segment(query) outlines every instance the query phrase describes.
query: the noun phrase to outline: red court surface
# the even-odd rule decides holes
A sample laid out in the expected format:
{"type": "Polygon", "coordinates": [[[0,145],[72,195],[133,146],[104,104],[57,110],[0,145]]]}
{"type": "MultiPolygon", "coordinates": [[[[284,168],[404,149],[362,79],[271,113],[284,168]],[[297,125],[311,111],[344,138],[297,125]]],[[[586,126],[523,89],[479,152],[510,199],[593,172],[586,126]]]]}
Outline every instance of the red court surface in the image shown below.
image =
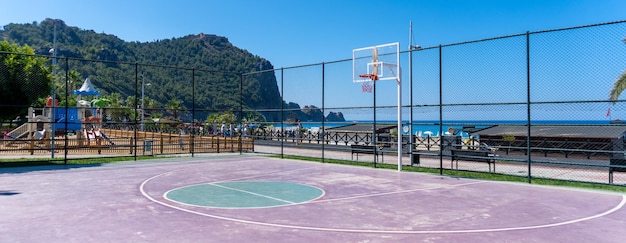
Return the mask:
{"type": "Polygon", "coordinates": [[[246,155],[158,159],[149,161],[127,162],[94,166],[2,168],[0,172],[0,242],[623,242],[626,238],[626,197],[622,194],[605,192],[477,180],[390,170],[317,163],[246,155]],[[264,201],[279,200],[278,204],[243,207],[232,206],[216,207],[178,201],[172,197],[180,188],[205,188],[205,186],[219,186],[219,192],[236,189],[236,193],[218,193],[214,187],[208,191],[184,191],[178,194],[190,197],[190,202],[214,201],[223,203],[229,200],[254,204],[261,197],[264,201]],[[301,198],[292,189],[301,186],[323,191],[307,199],[290,201],[290,198],[301,198]],[[287,185],[287,189],[264,187],[269,185],[287,185]]]}

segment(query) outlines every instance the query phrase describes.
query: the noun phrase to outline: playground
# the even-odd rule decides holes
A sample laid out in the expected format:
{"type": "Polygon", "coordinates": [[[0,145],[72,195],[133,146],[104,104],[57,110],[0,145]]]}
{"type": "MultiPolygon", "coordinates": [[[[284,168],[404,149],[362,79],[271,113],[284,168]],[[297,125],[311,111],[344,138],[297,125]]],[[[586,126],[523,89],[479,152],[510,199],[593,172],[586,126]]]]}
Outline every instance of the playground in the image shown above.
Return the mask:
{"type": "Polygon", "coordinates": [[[104,128],[102,111],[103,105],[103,100],[94,98],[91,102],[81,98],[87,96],[97,96],[101,93],[95,89],[87,77],[79,90],[75,90],[74,94],[78,96],[77,107],[59,107],[58,101],[50,97],[46,100],[46,107],[29,107],[27,121],[15,128],[5,133],[0,143],[0,154],[23,155],[38,155],[54,153],[66,153],[72,155],[84,155],[97,154],[120,155],[136,154],[141,155],[155,155],[186,153],[213,153],[243,151],[254,151],[254,145],[251,138],[247,138],[207,135],[203,136],[181,132],[176,133],[168,132],[137,131],[130,129],[122,129],[104,128]]]}
{"type": "Polygon", "coordinates": [[[48,138],[40,139],[19,139],[3,140],[0,144],[0,151],[5,155],[42,155],[49,154],[52,149],[58,154],[67,151],[67,155],[127,155],[131,154],[144,155],[158,155],[188,153],[216,153],[246,151],[254,151],[254,144],[252,138],[247,138],[212,136],[199,136],[150,132],[138,132],[135,139],[135,131],[108,129],[102,129],[98,131],[91,132],[82,138],[77,135],[59,136],[54,141],[48,138]]]}

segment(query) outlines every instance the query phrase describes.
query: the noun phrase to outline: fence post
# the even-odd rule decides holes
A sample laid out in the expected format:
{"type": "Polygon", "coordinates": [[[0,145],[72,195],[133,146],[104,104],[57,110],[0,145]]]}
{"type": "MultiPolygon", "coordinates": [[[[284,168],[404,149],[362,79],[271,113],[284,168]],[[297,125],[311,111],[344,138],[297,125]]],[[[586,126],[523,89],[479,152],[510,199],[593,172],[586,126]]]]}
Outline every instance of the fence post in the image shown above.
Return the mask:
{"type": "Polygon", "coordinates": [[[29,149],[30,155],[33,155],[34,153],[34,140],[31,136],[30,140],[29,149]]]}
{"type": "Polygon", "coordinates": [[[160,154],[163,154],[164,148],[164,144],[163,146],[164,141],[163,137],[163,133],[161,131],[160,136],[160,154]]]}
{"type": "Polygon", "coordinates": [[[219,139],[220,141],[220,136],[216,136],[217,140],[217,144],[216,142],[217,146],[217,153],[220,153],[220,143],[219,139]]]}
{"type": "Polygon", "coordinates": [[[190,134],[189,133],[187,141],[188,140],[189,142],[189,153],[193,153],[192,154],[194,153],[194,148],[193,150],[194,144],[194,140],[193,142],[194,137],[190,134]]]}
{"type": "Polygon", "coordinates": [[[101,154],[101,148],[102,140],[99,136],[96,140],[96,145],[98,148],[98,154],[101,154]]]}
{"type": "Polygon", "coordinates": [[[528,173],[527,182],[530,184],[532,181],[532,170],[531,163],[532,159],[531,150],[531,97],[530,80],[531,82],[530,73],[530,32],[526,31],[526,57],[527,91],[527,133],[526,137],[527,145],[527,167],[528,173]]]}

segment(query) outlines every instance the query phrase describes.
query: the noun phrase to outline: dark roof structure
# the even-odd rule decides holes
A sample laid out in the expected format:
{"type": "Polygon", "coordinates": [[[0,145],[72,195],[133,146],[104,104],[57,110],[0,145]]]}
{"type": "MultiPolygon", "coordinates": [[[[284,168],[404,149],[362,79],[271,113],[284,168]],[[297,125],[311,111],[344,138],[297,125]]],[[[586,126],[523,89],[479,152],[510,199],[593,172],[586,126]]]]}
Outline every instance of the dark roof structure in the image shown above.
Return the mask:
{"type": "MultiPolygon", "coordinates": [[[[354,123],[348,125],[330,128],[325,129],[328,131],[337,132],[372,132],[373,124],[374,123],[354,123]]],[[[376,132],[379,133],[385,132],[389,130],[397,128],[397,125],[383,124],[376,124],[376,132]]]]}
{"type": "MultiPolygon", "coordinates": [[[[626,126],[622,125],[532,125],[530,131],[531,137],[560,137],[583,138],[618,138],[626,132],[626,126]]],[[[471,135],[488,136],[500,136],[504,134],[509,135],[526,137],[529,128],[525,125],[496,125],[491,127],[472,132],[471,135]]]]}

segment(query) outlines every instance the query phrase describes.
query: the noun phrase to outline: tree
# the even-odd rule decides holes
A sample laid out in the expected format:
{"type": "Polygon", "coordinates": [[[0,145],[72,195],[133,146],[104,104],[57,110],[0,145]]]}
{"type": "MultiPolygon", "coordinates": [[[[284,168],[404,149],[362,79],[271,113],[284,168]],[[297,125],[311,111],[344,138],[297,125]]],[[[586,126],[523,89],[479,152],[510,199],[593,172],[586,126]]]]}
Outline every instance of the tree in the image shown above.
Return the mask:
{"type": "Polygon", "coordinates": [[[122,98],[121,94],[117,93],[110,93],[112,94],[104,95],[101,97],[106,98],[110,101],[110,106],[106,109],[106,113],[109,118],[113,121],[121,121],[125,118],[128,118],[128,114],[130,114],[130,109],[124,106],[124,101],[122,98]]]}
{"type": "Polygon", "coordinates": [[[69,70],[66,77],[65,72],[57,72],[56,76],[53,77],[52,83],[56,94],[56,98],[60,101],[58,106],[66,106],[73,107],[77,106],[77,96],[73,95],[73,90],[77,89],[75,87],[80,81],[80,76],[81,76],[79,72],[75,70],[69,70]],[[68,91],[67,96],[67,100],[65,100],[66,95],[66,91],[68,91]]]}
{"type": "Polygon", "coordinates": [[[115,108],[122,107],[124,103],[124,101],[122,98],[122,95],[118,93],[112,93],[108,95],[103,95],[103,97],[105,97],[111,101],[112,108],[113,107],[117,107],[115,108]]]}
{"type": "Polygon", "coordinates": [[[220,118],[221,122],[231,124],[229,123],[234,123],[238,120],[237,119],[235,115],[232,111],[227,111],[220,115],[220,118]]]}
{"type": "Polygon", "coordinates": [[[173,118],[176,120],[178,120],[178,112],[182,111],[186,111],[186,108],[182,105],[182,101],[176,99],[172,99],[165,105],[166,109],[173,114],[173,118]]]}
{"type": "Polygon", "coordinates": [[[0,120],[9,119],[27,113],[28,107],[36,103],[38,99],[46,96],[50,93],[52,76],[49,68],[45,65],[46,59],[42,57],[34,56],[34,50],[27,45],[22,47],[16,44],[10,44],[7,40],[0,42],[0,95],[0,108],[0,120]]]}
{"type": "Polygon", "coordinates": [[[503,141],[507,142],[508,143],[507,150],[506,154],[508,155],[510,151],[512,144],[515,140],[516,139],[514,135],[507,134],[503,134],[502,137],[503,141]]]}
{"type": "Polygon", "coordinates": [[[235,115],[232,111],[227,111],[220,114],[215,113],[211,114],[206,118],[205,122],[212,124],[225,123],[236,123],[237,119],[235,115]]]}
{"type": "Polygon", "coordinates": [[[215,113],[211,114],[205,119],[205,122],[211,124],[215,124],[220,122],[220,119],[219,114],[215,113]]]}
{"type": "MultiPolygon", "coordinates": [[[[620,95],[625,88],[626,90],[626,70],[622,72],[622,73],[616,80],[613,85],[612,90],[611,88],[609,100],[614,104],[616,103],[620,95]]],[[[624,38],[622,42],[626,43],[626,38],[624,38]]]]}
{"type": "MultiPolygon", "coordinates": [[[[156,99],[155,106],[163,105],[172,99],[186,100],[185,105],[190,106],[189,98],[195,95],[194,106],[209,110],[220,110],[261,109],[260,113],[267,121],[278,121],[282,118],[281,114],[270,110],[281,108],[283,103],[271,62],[261,57],[239,48],[230,43],[226,37],[205,34],[193,35],[150,42],[126,42],[111,34],[105,34],[66,25],[64,21],[57,19],[47,19],[35,24],[9,24],[0,28],[2,39],[22,45],[28,44],[38,55],[49,55],[54,29],[57,29],[57,55],[64,58],[70,71],[67,84],[71,92],[81,80],[72,78],[72,71],[94,77],[94,84],[105,94],[119,93],[124,98],[138,94],[141,88],[135,66],[127,63],[156,64],[162,66],[183,66],[187,68],[154,68],[142,65],[141,70],[145,70],[150,81],[155,81],[150,89],[151,99],[156,99]],[[254,75],[236,75],[236,73],[246,73],[264,70],[254,75]],[[219,72],[210,72],[200,71],[193,73],[188,68],[199,70],[214,70],[219,72]],[[243,96],[243,104],[238,103],[243,96]],[[79,61],[81,59],[93,61],[79,61]],[[191,82],[195,77],[195,84],[191,82]]],[[[57,95],[61,104],[73,105],[72,95],[68,97],[69,101],[63,101],[65,86],[59,84],[57,95]]],[[[124,108],[120,107],[119,115],[137,109],[135,100],[124,108]]],[[[66,81],[62,64],[55,80],[60,83],[66,81]]],[[[304,118],[302,111],[287,112],[287,118],[304,118]]],[[[178,110],[176,116],[184,117],[189,112],[178,110]]],[[[166,111],[160,112],[167,116],[166,111]]]]}

